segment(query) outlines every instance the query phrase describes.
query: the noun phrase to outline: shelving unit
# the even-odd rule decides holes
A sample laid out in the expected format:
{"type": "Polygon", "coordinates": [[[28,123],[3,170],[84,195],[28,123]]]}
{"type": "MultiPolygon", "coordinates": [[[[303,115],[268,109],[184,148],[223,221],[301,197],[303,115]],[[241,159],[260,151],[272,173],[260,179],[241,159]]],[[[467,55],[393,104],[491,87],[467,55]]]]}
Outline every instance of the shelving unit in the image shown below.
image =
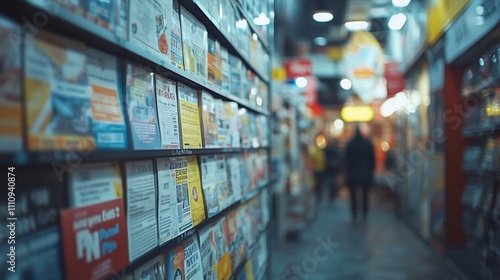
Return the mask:
{"type": "MultiPolygon", "coordinates": [[[[19,104],[21,132],[13,137],[22,148],[0,147],[0,167],[18,176],[33,177],[18,179],[17,189],[12,190],[21,205],[14,212],[33,223],[22,225],[17,238],[27,244],[50,238],[42,247],[19,246],[17,271],[25,275],[44,275],[52,279],[148,279],[146,274],[154,274],[164,280],[182,275],[183,279],[245,279],[253,273],[253,279],[269,279],[270,189],[274,182],[270,170],[270,65],[273,41],[268,32],[260,32],[252,22],[253,16],[245,7],[250,4],[265,6],[267,13],[273,9],[267,0],[254,1],[218,0],[209,4],[234,10],[234,20],[246,20],[247,25],[236,41],[234,32],[227,31],[238,27],[230,16],[221,12],[221,18],[214,17],[204,6],[207,0],[178,0],[180,23],[185,10],[200,23],[205,32],[242,65],[232,93],[219,82],[212,82],[209,71],[193,74],[174,65],[170,60],[173,41],[164,40],[168,47],[163,55],[154,50],[164,48],[161,34],[171,34],[171,19],[176,0],[142,1],[141,12],[131,9],[132,0],[112,1],[108,3],[92,1],[27,0],[14,4],[0,3],[0,32],[6,31],[14,50],[0,44],[0,63],[11,54],[19,55],[19,104]],[[41,112],[32,113],[32,106],[41,104],[27,80],[33,78],[26,68],[32,63],[25,48],[41,48],[60,72],[49,82],[63,84],[73,69],[84,68],[89,72],[87,53],[83,53],[85,66],[78,65],[77,54],[71,52],[59,40],[101,52],[116,60],[114,96],[118,104],[113,105],[121,119],[123,130],[122,148],[102,148],[93,134],[81,136],[94,146],[84,150],[65,142],[61,148],[33,148],[31,141],[34,128],[30,118],[41,118],[41,112]],[[162,144],[155,148],[139,147],[136,142],[136,128],[131,115],[150,114],[149,124],[156,126],[156,141],[164,136],[158,124],[161,120],[172,124],[163,128],[176,135],[179,148],[165,149],[162,144]],[[180,85],[193,89],[197,98],[197,115],[199,135],[202,145],[197,148],[186,142],[182,115],[180,85]],[[134,103],[128,79],[141,79],[128,73],[131,63],[149,71],[153,104],[143,92],[145,110],[134,103]],[[155,101],[159,97],[157,76],[168,79],[174,86],[176,121],[166,121],[155,101]],[[132,21],[132,13],[142,13],[143,24],[156,23],[156,35],[158,42],[145,42],[143,47],[131,41],[131,32],[136,32],[138,27],[132,21]],[[213,137],[210,124],[225,128],[225,144],[208,145],[208,138],[213,137]],[[226,107],[213,115],[207,112],[204,93],[226,107]],[[37,41],[41,34],[55,34],[58,39],[45,46],[37,41]],[[230,129],[231,116],[238,119],[237,138],[230,129]],[[50,219],[42,220],[40,215],[51,213],[50,219]],[[236,110],[232,116],[226,111],[229,106],[236,110]],[[4,26],[5,22],[17,28],[11,30],[4,26]],[[248,48],[239,48],[238,43],[248,44],[248,48]],[[78,239],[88,232],[89,239],[78,239]],[[132,244],[132,239],[145,244],[132,244]],[[20,264],[24,253],[27,261],[20,264]],[[36,202],[46,198],[46,204],[36,202]],[[158,6],[170,8],[161,11],[158,6]],[[251,36],[242,39],[247,32],[251,36]]],[[[204,52],[206,68],[212,65],[232,83],[231,72],[224,72],[221,54],[217,53],[213,63],[204,52]]],[[[0,99],[10,97],[5,80],[0,79],[0,99]]],[[[54,91],[49,83],[49,106],[58,106],[54,91]]],[[[10,280],[12,276],[3,263],[0,278],[10,280]]],[[[0,132],[0,141],[12,141],[6,129],[0,132]]],[[[95,122],[95,107],[84,116],[95,122]]],[[[88,81],[90,104],[95,90],[88,81]]],[[[8,115],[0,114],[0,123],[6,123],[8,115]]],[[[81,75],[67,83],[81,83],[81,75]]],[[[60,87],[59,91],[73,93],[70,88],[60,87]]],[[[1,206],[9,199],[2,194],[1,206]]],[[[8,74],[1,69],[0,78],[8,74]]],[[[64,120],[76,127],[77,122],[64,120]]],[[[47,69],[47,75],[52,75],[52,69],[47,69]]],[[[47,132],[49,138],[57,133],[47,132]]],[[[185,53],[182,62],[187,65],[185,53]]],[[[9,248],[1,245],[2,252],[9,248]]],[[[9,235],[1,231],[2,237],[9,235]]]]}
{"type": "Polygon", "coordinates": [[[500,83],[498,75],[498,64],[495,58],[497,50],[500,46],[496,47],[480,57],[483,63],[471,65],[464,70],[462,93],[465,102],[475,105],[467,107],[462,135],[466,138],[467,144],[463,157],[462,170],[468,174],[462,201],[464,208],[463,226],[467,237],[465,248],[475,258],[475,262],[482,271],[482,276],[486,279],[493,279],[494,275],[498,275],[498,269],[500,257],[495,240],[500,238],[498,228],[500,228],[499,220],[500,204],[500,171],[499,167],[500,153],[499,137],[500,125],[499,119],[498,90],[500,83]]]}

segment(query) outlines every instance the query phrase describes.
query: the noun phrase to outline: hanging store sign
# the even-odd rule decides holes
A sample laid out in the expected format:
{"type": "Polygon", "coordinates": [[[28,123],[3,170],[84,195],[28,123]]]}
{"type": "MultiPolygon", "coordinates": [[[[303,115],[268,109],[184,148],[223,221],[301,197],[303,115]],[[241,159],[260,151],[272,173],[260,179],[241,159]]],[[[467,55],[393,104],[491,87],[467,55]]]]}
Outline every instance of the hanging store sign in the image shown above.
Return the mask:
{"type": "Polygon", "coordinates": [[[346,122],[368,122],[374,119],[375,113],[373,107],[369,106],[347,106],[342,108],[341,113],[341,118],[346,122]]]}
{"type": "Polygon", "coordinates": [[[445,50],[446,62],[449,63],[453,62],[473,46],[477,42],[500,23],[500,0],[477,0],[471,2],[462,15],[453,23],[445,34],[445,50]]]}
{"type": "Polygon", "coordinates": [[[387,62],[385,65],[385,71],[384,75],[386,79],[387,94],[387,98],[393,97],[395,95],[399,92],[403,91],[405,88],[405,80],[402,72],[401,72],[399,63],[395,62],[387,62]]]}
{"type": "Polygon", "coordinates": [[[440,38],[446,28],[470,1],[468,0],[429,0],[427,6],[428,21],[427,32],[427,36],[429,44],[432,45],[440,38]]]}
{"type": "Polygon", "coordinates": [[[303,77],[312,76],[312,64],[310,60],[306,59],[292,59],[294,60],[289,60],[285,62],[285,66],[287,78],[289,79],[293,79],[299,77],[303,77]]]}
{"type": "Polygon", "coordinates": [[[343,59],[343,63],[344,75],[351,81],[353,90],[360,98],[365,103],[369,103],[377,98],[385,98],[386,92],[383,75],[385,62],[384,59],[384,53],[378,41],[371,33],[365,31],[353,32],[349,42],[345,48],[343,59]]]}

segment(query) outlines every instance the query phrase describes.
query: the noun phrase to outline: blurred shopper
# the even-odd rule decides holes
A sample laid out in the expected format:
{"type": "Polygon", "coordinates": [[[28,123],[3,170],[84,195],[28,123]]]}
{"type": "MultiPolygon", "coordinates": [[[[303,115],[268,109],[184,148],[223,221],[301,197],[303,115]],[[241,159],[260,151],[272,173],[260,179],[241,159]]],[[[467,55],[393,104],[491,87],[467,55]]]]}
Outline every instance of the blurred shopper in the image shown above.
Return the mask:
{"type": "Polygon", "coordinates": [[[331,139],[325,149],[326,163],[326,168],[324,180],[326,185],[329,189],[330,200],[332,203],[337,194],[338,190],[338,175],[341,167],[342,159],[342,153],[338,143],[335,139],[331,139]]]}
{"type": "Polygon", "coordinates": [[[375,166],[375,154],[373,145],[371,141],[362,136],[359,126],[356,126],[355,135],[347,144],[345,155],[346,171],[346,183],[349,188],[351,196],[351,207],[353,218],[354,220],[356,218],[357,210],[357,202],[356,193],[358,188],[362,187],[363,207],[363,218],[366,219],[368,212],[368,193],[373,181],[375,166]]]}
{"type": "Polygon", "coordinates": [[[326,163],[326,159],[325,155],[324,150],[320,148],[316,145],[312,145],[311,152],[311,156],[313,164],[313,170],[315,186],[315,192],[317,199],[318,205],[321,200],[323,190],[325,171],[326,163]]]}

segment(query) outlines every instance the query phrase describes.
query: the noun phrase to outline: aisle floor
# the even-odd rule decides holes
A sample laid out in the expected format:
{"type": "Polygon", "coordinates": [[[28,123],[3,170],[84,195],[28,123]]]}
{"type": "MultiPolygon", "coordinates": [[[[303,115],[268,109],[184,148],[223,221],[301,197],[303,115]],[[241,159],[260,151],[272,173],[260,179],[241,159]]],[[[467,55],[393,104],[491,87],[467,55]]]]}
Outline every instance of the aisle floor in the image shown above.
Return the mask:
{"type": "Polygon", "coordinates": [[[359,279],[376,280],[380,279],[387,280],[437,279],[444,280],[466,279],[456,267],[435,252],[406,225],[394,215],[393,211],[388,208],[375,205],[372,208],[367,221],[352,221],[347,200],[345,198],[336,201],[332,204],[321,204],[316,218],[300,236],[295,241],[284,241],[273,246],[271,269],[271,280],[289,280],[308,279],[312,280],[359,279]]]}

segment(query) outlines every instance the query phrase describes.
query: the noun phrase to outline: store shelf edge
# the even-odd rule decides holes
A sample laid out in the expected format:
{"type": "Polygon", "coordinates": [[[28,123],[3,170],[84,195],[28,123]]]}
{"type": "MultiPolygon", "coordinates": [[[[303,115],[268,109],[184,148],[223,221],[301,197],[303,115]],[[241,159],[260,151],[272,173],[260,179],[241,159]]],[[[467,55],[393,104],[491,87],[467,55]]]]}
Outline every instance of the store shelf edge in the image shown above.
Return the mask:
{"type": "Polygon", "coordinates": [[[216,154],[239,153],[245,151],[255,151],[267,148],[205,148],[201,149],[185,149],[163,150],[115,150],[69,151],[26,152],[28,151],[0,154],[0,167],[9,166],[21,167],[26,166],[52,165],[72,168],[81,164],[88,163],[105,162],[109,162],[127,160],[151,159],[155,158],[183,156],[216,154]]]}

